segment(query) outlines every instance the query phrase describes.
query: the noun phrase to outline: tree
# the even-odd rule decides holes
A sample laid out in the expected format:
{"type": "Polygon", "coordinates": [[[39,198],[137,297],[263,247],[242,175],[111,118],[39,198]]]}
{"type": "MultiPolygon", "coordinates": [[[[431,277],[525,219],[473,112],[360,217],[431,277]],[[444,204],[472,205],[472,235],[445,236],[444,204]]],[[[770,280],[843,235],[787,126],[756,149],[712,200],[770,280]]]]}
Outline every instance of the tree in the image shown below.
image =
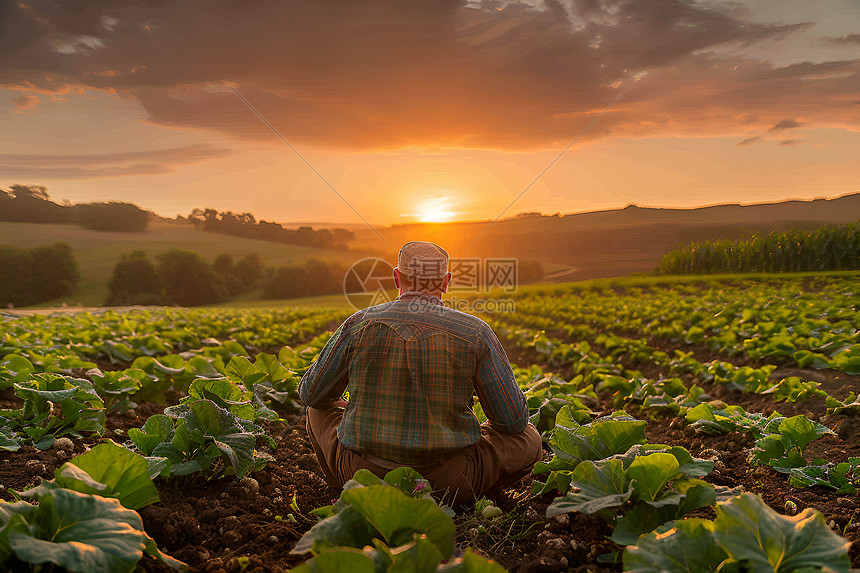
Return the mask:
{"type": "Polygon", "coordinates": [[[152,214],[130,203],[118,202],[77,204],[72,207],[73,221],[88,229],[103,231],[109,231],[140,232],[145,231],[152,214]]]}
{"type": "Polygon", "coordinates": [[[29,222],[58,222],[62,223],[69,222],[70,216],[68,208],[51,201],[45,187],[41,186],[12,185],[9,191],[4,191],[0,196],[0,220],[6,221],[29,222]]]}
{"type": "Polygon", "coordinates": [[[110,295],[104,304],[111,305],[136,304],[163,304],[160,294],[162,286],[160,279],[154,265],[143,251],[135,251],[128,255],[122,254],[120,261],[116,264],[108,286],[110,295]]]}
{"type": "Polygon", "coordinates": [[[238,260],[235,266],[235,273],[242,285],[242,292],[253,290],[258,284],[263,275],[264,265],[257,253],[251,253],[238,260]]]}
{"type": "Polygon", "coordinates": [[[80,276],[72,249],[67,243],[57,242],[53,244],[27,249],[5,246],[0,247],[0,303],[24,306],[44,302],[73,293],[80,276]]]}
{"type": "Polygon", "coordinates": [[[281,299],[308,296],[315,296],[342,292],[343,284],[344,268],[340,263],[311,258],[302,263],[267,269],[263,286],[263,298],[281,299]]]}
{"type": "Polygon", "coordinates": [[[158,274],[163,286],[162,294],[165,302],[186,306],[209,304],[223,301],[228,298],[228,292],[224,284],[219,279],[211,268],[199,254],[178,249],[172,249],[167,252],[158,255],[158,274]]]}

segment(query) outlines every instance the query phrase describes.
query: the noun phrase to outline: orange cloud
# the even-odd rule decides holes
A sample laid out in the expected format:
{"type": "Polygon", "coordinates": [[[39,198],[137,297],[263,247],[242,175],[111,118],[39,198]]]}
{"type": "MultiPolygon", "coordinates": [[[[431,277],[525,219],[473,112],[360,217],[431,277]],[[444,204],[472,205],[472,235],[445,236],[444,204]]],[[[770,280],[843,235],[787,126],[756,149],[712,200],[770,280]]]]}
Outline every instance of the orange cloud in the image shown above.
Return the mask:
{"type": "Polygon", "coordinates": [[[32,113],[36,111],[40,102],[39,97],[32,95],[25,95],[12,99],[12,102],[16,109],[16,113],[32,113]]]}

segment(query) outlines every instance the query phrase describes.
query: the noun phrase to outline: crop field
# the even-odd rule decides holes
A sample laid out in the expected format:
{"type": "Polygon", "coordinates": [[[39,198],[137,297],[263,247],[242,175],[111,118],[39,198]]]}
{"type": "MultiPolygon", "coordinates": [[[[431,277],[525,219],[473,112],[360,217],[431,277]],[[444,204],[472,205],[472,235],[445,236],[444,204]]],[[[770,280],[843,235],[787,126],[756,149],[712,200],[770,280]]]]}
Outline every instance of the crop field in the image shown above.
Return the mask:
{"type": "Polygon", "coordinates": [[[183,567],[210,572],[271,571],[502,571],[847,572],[860,562],[860,273],[834,275],[626,279],[531,288],[511,296],[517,312],[482,315],[500,337],[529,404],[532,422],[544,436],[545,454],[532,473],[494,501],[481,500],[473,507],[451,508],[429,495],[420,475],[397,469],[382,480],[360,472],[342,493],[326,486],[307,437],[296,389],[299,379],[349,310],[305,307],[284,309],[165,309],[0,317],[0,569],[46,571],[46,559],[71,571],[168,571],[183,567]]]}

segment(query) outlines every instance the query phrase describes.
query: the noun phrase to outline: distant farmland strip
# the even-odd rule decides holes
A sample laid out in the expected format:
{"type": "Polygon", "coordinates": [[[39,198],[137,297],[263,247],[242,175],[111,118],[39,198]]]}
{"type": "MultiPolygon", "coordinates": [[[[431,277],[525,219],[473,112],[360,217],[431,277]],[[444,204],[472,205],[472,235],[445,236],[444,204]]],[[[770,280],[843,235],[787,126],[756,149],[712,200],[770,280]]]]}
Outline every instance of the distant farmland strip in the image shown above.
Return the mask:
{"type": "Polygon", "coordinates": [[[723,240],[696,242],[665,254],[658,269],[661,274],[701,274],[747,272],[800,272],[860,269],[860,222],[822,227],[811,231],[792,230],[781,232],[773,232],[765,236],[756,235],[746,240],[723,240]]]}

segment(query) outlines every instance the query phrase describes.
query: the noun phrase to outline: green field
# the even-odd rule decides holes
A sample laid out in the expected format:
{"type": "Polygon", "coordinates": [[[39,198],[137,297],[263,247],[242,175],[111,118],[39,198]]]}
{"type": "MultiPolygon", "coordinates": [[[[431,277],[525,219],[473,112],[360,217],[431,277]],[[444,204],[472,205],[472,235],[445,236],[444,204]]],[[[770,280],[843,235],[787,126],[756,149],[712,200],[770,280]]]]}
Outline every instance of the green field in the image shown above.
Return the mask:
{"type": "Polygon", "coordinates": [[[1,222],[0,227],[0,245],[31,247],[62,241],[72,246],[82,278],[75,294],[45,303],[42,307],[60,306],[64,303],[70,306],[101,306],[108,295],[107,286],[114,267],[120,256],[140,249],[152,258],[172,248],[194,251],[210,262],[219,254],[226,253],[239,257],[256,252],[266,266],[283,265],[313,257],[342,260],[349,263],[364,257],[363,253],[318,249],[228,236],[204,232],[182,224],[159,222],[151,224],[148,232],[136,233],[102,232],[89,230],[73,225],[1,222]]]}

